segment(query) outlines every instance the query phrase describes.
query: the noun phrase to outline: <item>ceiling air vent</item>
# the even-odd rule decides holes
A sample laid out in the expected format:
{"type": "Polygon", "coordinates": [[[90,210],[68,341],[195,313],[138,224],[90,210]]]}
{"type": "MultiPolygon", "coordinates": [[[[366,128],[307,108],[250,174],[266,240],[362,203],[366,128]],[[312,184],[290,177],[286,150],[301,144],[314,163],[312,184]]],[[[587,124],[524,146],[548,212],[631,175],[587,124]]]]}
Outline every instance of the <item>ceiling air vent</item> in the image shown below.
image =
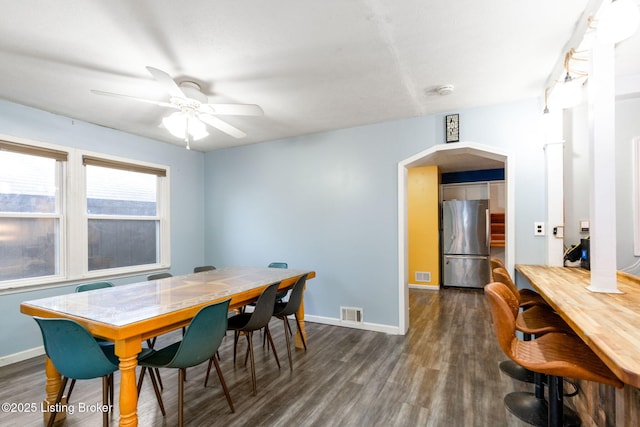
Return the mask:
{"type": "Polygon", "coordinates": [[[431,273],[429,272],[415,272],[415,281],[418,282],[431,282],[431,273]]]}
{"type": "Polygon", "coordinates": [[[357,323],[363,323],[363,309],[354,307],[341,307],[341,315],[340,320],[344,322],[357,323]]]}

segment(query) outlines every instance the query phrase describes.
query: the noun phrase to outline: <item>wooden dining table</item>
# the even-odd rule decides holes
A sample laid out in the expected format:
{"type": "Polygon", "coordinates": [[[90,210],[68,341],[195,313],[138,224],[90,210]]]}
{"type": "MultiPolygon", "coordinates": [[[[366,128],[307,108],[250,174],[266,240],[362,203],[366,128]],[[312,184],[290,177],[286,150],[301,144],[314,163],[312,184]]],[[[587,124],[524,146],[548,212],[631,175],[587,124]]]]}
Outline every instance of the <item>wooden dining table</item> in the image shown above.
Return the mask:
{"type": "MultiPolygon", "coordinates": [[[[137,357],[145,340],[188,325],[197,312],[204,306],[230,298],[230,310],[236,309],[256,300],[263,290],[272,283],[280,282],[279,290],[291,288],[298,278],[307,273],[307,279],[315,278],[315,272],[309,270],[251,267],[229,267],[203,272],[123,285],[86,292],[69,294],[22,302],[20,308],[21,312],[28,315],[51,318],[68,318],[76,321],[89,330],[95,337],[115,342],[115,352],[119,359],[119,369],[121,374],[119,403],[120,415],[120,426],[136,426],[138,422],[136,376],[137,357]]],[[[54,404],[61,382],[60,374],[47,357],[46,366],[46,407],[54,404]]],[[[298,334],[304,335],[304,306],[302,302],[298,314],[301,324],[298,334]]],[[[298,335],[295,345],[300,346],[301,341],[298,335]]],[[[45,421],[49,414],[44,413],[45,421]]]]}

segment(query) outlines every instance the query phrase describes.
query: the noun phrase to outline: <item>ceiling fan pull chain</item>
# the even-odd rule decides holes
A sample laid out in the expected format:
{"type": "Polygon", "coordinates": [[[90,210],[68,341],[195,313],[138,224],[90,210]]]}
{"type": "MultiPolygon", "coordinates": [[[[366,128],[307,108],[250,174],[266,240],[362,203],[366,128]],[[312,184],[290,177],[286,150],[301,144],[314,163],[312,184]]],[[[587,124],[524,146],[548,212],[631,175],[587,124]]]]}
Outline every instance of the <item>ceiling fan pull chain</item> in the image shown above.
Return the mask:
{"type": "Polygon", "coordinates": [[[190,150],[191,133],[189,131],[189,116],[187,115],[185,115],[185,135],[186,149],[189,150],[190,150]]]}

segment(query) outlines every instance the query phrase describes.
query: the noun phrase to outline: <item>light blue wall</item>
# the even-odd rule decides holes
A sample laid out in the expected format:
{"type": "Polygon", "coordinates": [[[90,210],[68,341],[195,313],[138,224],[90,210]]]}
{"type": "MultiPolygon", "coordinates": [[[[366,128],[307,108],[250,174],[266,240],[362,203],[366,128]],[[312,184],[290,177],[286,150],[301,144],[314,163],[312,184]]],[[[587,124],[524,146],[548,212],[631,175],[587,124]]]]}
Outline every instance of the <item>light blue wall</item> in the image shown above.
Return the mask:
{"type": "MultiPolygon", "coordinates": [[[[203,238],[204,218],[203,197],[204,157],[202,153],[187,150],[180,147],[81,122],[8,102],[0,101],[0,134],[29,139],[161,164],[169,166],[171,171],[171,233],[172,272],[178,274],[190,272],[194,265],[203,263],[204,242],[203,238]]],[[[0,312],[2,316],[2,330],[0,334],[0,357],[26,350],[41,345],[41,339],[34,322],[29,317],[19,313],[19,304],[23,301],[72,292],[74,285],[60,288],[12,294],[0,294],[0,312]]],[[[118,284],[144,280],[144,277],[139,276],[113,281],[118,284]]]]}
{"type": "MultiPolygon", "coordinates": [[[[316,270],[317,278],[309,282],[305,296],[305,310],[308,315],[338,318],[340,306],[363,307],[364,322],[390,326],[398,326],[398,193],[397,166],[398,162],[443,141],[444,115],[433,115],[311,135],[211,152],[205,155],[205,258],[217,265],[266,265],[272,261],[287,261],[289,266],[316,270]]],[[[500,148],[514,154],[516,193],[516,262],[544,263],[544,240],[533,236],[533,221],[544,221],[544,153],[538,134],[541,111],[539,100],[531,100],[460,111],[461,139],[500,148]]]]}
{"type": "MultiPolygon", "coordinates": [[[[171,169],[172,273],[188,273],[195,264],[210,263],[217,265],[266,265],[272,261],[287,261],[291,267],[315,269],[319,276],[309,283],[305,299],[307,314],[338,319],[340,306],[363,307],[366,322],[392,326],[398,326],[397,179],[398,162],[443,141],[443,115],[414,118],[211,152],[205,155],[175,146],[92,125],[6,102],[0,102],[0,133],[168,165],[171,169]]],[[[516,262],[544,263],[544,241],[533,238],[532,223],[544,219],[544,155],[537,131],[541,108],[538,99],[460,111],[462,140],[501,148],[512,153],[516,172],[516,262]]],[[[3,314],[3,331],[0,335],[0,357],[41,345],[33,320],[19,313],[19,302],[71,291],[71,287],[0,296],[0,310],[3,314]]],[[[144,279],[136,277],[115,282],[124,283],[144,279]]]]}

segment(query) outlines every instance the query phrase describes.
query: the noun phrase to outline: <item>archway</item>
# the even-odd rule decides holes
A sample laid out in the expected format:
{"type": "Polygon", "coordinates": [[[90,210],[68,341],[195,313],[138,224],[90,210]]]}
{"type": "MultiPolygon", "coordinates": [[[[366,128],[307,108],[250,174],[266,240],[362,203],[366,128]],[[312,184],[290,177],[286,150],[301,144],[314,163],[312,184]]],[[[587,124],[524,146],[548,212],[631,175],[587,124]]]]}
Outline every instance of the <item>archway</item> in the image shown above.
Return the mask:
{"type": "Polygon", "coordinates": [[[408,170],[414,167],[423,166],[430,166],[456,165],[463,170],[467,165],[485,162],[493,164],[498,161],[504,165],[506,186],[506,240],[505,255],[508,268],[512,271],[514,256],[514,206],[514,189],[513,160],[508,153],[490,146],[486,146],[470,142],[461,142],[453,144],[440,144],[425,150],[398,163],[398,270],[399,308],[399,324],[398,329],[401,334],[406,334],[409,327],[409,311],[407,271],[407,192],[408,170]]]}

